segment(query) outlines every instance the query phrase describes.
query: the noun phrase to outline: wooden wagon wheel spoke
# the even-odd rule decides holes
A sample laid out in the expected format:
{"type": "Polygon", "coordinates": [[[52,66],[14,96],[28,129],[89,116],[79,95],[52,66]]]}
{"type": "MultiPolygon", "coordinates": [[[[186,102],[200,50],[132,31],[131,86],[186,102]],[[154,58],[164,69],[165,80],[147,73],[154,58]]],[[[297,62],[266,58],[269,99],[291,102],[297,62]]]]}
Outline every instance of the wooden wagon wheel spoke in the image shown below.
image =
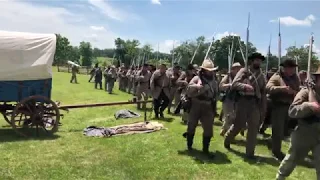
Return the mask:
{"type": "Polygon", "coordinates": [[[25,106],[27,110],[27,112],[28,112],[32,113],[33,111],[29,106],[29,104],[27,103],[22,105],[25,106]]]}
{"type": "Polygon", "coordinates": [[[42,96],[32,96],[22,100],[22,101],[17,104],[13,111],[11,119],[11,126],[20,134],[24,136],[29,136],[35,133],[38,136],[42,134],[41,132],[45,132],[45,134],[53,134],[58,130],[60,117],[60,113],[58,108],[56,104],[51,100],[46,97],[42,96]],[[29,127],[27,131],[23,130],[20,126],[16,124],[16,118],[22,117],[21,121],[29,127]]]}

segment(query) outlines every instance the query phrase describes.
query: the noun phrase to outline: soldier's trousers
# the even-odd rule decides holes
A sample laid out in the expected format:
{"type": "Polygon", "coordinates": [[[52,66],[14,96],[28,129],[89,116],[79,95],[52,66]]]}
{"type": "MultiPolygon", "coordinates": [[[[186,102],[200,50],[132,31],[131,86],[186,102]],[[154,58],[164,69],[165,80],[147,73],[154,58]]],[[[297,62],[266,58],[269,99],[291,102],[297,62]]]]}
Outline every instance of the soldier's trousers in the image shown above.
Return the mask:
{"type": "MultiPolygon", "coordinates": [[[[150,91],[146,88],[141,88],[139,87],[136,94],[137,94],[137,100],[139,101],[144,100],[142,101],[147,101],[149,96],[148,94],[149,92],[147,91],[150,91]]],[[[141,109],[141,104],[139,103],[137,103],[137,108],[140,109],[141,109]]],[[[143,103],[143,109],[147,107],[144,106],[147,105],[143,103]]]]}
{"type": "Polygon", "coordinates": [[[131,93],[133,85],[133,82],[130,80],[128,80],[127,89],[128,87],[127,91],[128,89],[128,93],[131,93]]]}
{"type": "Polygon", "coordinates": [[[190,134],[195,134],[196,128],[198,125],[199,120],[200,120],[203,130],[203,136],[206,137],[212,137],[213,135],[213,128],[214,116],[215,114],[212,108],[211,102],[206,101],[202,102],[197,100],[192,100],[192,103],[191,108],[189,113],[188,122],[187,133],[190,134]]]}
{"type": "Polygon", "coordinates": [[[320,180],[320,139],[319,141],[320,135],[320,123],[309,124],[303,123],[299,123],[296,129],[291,135],[291,142],[290,147],[288,153],[281,163],[278,170],[277,179],[280,180],[290,175],[296,166],[298,162],[302,160],[307,156],[310,151],[312,151],[314,164],[316,171],[317,176],[317,180],[320,180]]]}
{"type": "Polygon", "coordinates": [[[76,75],[72,75],[70,82],[70,83],[74,82],[77,83],[77,79],[76,75]]]}
{"type": "Polygon", "coordinates": [[[226,131],[229,130],[229,129],[233,123],[235,118],[235,102],[227,98],[226,98],[223,103],[223,107],[222,105],[223,111],[223,123],[222,130],[226,131]]]}
{"type": "Polygon", "coordinates": [[[122,90],[123,82],[121,78],[118,78],[118,89],[121,90],[122,90]]]}
{"type": "Polygon", "coordinates": [[[96,90],[99,83],[99,88],[102,89],[102,80],[97,80],[99,81],[95,81],[95,88],[96,90]]]}
{"type": "Polygon", "coordinates": [[[154,111],[157,116],[160,113],[158,112],[162,113],[168,106],[169,102],[169,97],[167,97],[163,90],[162,90],[158,98],[153,100],[154,106],[154,111]]]}
{"type": "Polygon", "coordinates": [[[281,149],[282,141],[284,137],[284,127],[286,123],[285,123],[288,119],[288,113],[289,105],[281,104],[272,104],[271,116],[272,130],[272,151],[276,153],[282,152],[281,151],[281,149]]]}
{"type": "Polygon", "coordinates": [[[246,142],[246,154],[250,156],[254,154],[257,141],[257,137],[260,121],[260,111],[256,98],[246,97],[240,97],[236,103],[236,116],[233,124],[227,133],[225,140],[226,144],[230,144],[233,139],[234,139],[236,135],[238,135],[241,130],[246,128],[246,123],[247,125],[247,129],[248,129],[247,133],[246,142]]]}
{"type": "Polygon", "coordinates": [[[176,108],[180,101],[180,94],[177,90],[177,88],[171,88],[170,91],[169,104],[168,106],[169,110],[172,106],[173,99],[174,101],[174,105],[176,108]]]}
{"type": "Polygon", "coordinates": [[[262,121],[261,125],[260,126],[260,132],[262,133],[266,132],[265,131],[271,123],[272,106],[272,103],[268,101],[267,102],[267,108],[265,117],[262,121]]]}
{"type": "Polygon", "coordinates": [[[114,84],[115,80],[111,79],[112,80],[107,81],[107,89],[108,93],[110,93],[111,94],[113,90],[114,86],[114,84]]]}
{"type": "Polygon", "coordinates": [[[138,86],[136,82],[134,80],[133,85],[133,95],[136,96],[137,94],[137,86],[138,86]]]}

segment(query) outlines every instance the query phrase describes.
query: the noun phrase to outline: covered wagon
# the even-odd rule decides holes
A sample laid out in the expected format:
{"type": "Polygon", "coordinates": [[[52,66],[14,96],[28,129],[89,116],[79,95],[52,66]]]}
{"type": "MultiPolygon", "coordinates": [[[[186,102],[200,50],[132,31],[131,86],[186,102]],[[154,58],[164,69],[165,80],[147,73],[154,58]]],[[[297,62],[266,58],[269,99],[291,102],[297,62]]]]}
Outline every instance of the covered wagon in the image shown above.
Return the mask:
{"type": "Polygon", "coordinates": [[[0,31],[0,111],[7,122],[11,125],[14,130],[23,135],[27,135],[30,133],[35,133],[39,134],[40,130],[49,133],[53,133],[57,131],[60,117],[59,109],[55,103],[51,100],[52,78],[52,67],[56,46],[56,34],[41,34],[14,32],[0,31]]]}

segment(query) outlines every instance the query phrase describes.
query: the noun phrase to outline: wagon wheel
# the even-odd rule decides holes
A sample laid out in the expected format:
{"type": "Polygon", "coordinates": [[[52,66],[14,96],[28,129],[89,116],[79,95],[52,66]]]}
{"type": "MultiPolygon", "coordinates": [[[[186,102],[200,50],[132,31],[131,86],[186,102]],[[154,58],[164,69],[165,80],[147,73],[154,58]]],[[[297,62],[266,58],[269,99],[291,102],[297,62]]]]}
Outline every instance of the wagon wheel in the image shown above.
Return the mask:
{"type": "Polygon", "coordinates": [[[42,96],[31,96],[24,99],[17,104],[14,109],[12,113],[11,120],[11,127],[21,135],[26,136],[34,134],[34,130],[36,134],[39,137],[40,130],[45,132],[49,134],[55,133],[58,129],[59,122],[60,118],[60,114],[59,110],[57,106],[53,101],[46,97],[42,96]]]}

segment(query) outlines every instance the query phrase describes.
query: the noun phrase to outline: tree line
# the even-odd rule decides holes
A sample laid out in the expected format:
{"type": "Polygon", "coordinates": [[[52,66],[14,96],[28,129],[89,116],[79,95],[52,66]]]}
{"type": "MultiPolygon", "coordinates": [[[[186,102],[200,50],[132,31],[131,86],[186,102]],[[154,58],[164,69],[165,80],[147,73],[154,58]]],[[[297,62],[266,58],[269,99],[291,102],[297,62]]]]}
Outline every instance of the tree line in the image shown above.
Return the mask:
{"type": "MultiPolygon", "coordinates": [[[[160,63],[164,63],[170,65],[175,62],[179,63],[180,66],[185,67],[189,64],[193,57],[193,61],[192,63],[200,65],[205,57],[212,40],[206,39],[203,35],[194,40],[190,40],[183,42],[178,46],[171,50],[170,54],[166,53],[162,53],[154,50],[150,44],[146,44],[141,47],[138,39],[126,40],[119,38],[115,39],[115,49],[103,49],[93,48],[90,42],[82,42],[77,46],[72,46],[67,37],[57,34],[57,38],[56,51],[53,65],[65,65],[68,60],[75,62],[83,66],[91,66],[97,61],[97,57],[102,57],[113,58],[112,64],[118,66],[123,62],[126,66],[139,65],[146,63],[157,65],[160,63]]],[[[228,56],[230,47],[233,43],[233,62],[238,62],[244,66],[244,58],[243,53],[245,53],[246,46],[239,36],[234,36],[230,35],[222,38],[222,39],[214,41],[208,54],[208,57],[214,60],[215,65],[220,67],[218,69],[228,69],[228,56]]],[[[305,46],[298,47],[294,46],[291,46],[286,49],[287,53],[281,57],[281,61],[287,58],[297,59],[300,69],[307,70],[308,55],[309,47],[305,46]]],[[[275,54],[268,53],[269,58],[268,69],[274,68],[278,67],[278,58],[275,54]]],[[[317,67],[319,63],[318,57],[314,52],[311,61],[313,67],[317,67]]],[[[248,44],[248,53],[257,52],[257,48],[250,42],[248,44]]],[[[266,61],[264,61],[262,67],[264,70],[266,65],[266,61]]]]}

